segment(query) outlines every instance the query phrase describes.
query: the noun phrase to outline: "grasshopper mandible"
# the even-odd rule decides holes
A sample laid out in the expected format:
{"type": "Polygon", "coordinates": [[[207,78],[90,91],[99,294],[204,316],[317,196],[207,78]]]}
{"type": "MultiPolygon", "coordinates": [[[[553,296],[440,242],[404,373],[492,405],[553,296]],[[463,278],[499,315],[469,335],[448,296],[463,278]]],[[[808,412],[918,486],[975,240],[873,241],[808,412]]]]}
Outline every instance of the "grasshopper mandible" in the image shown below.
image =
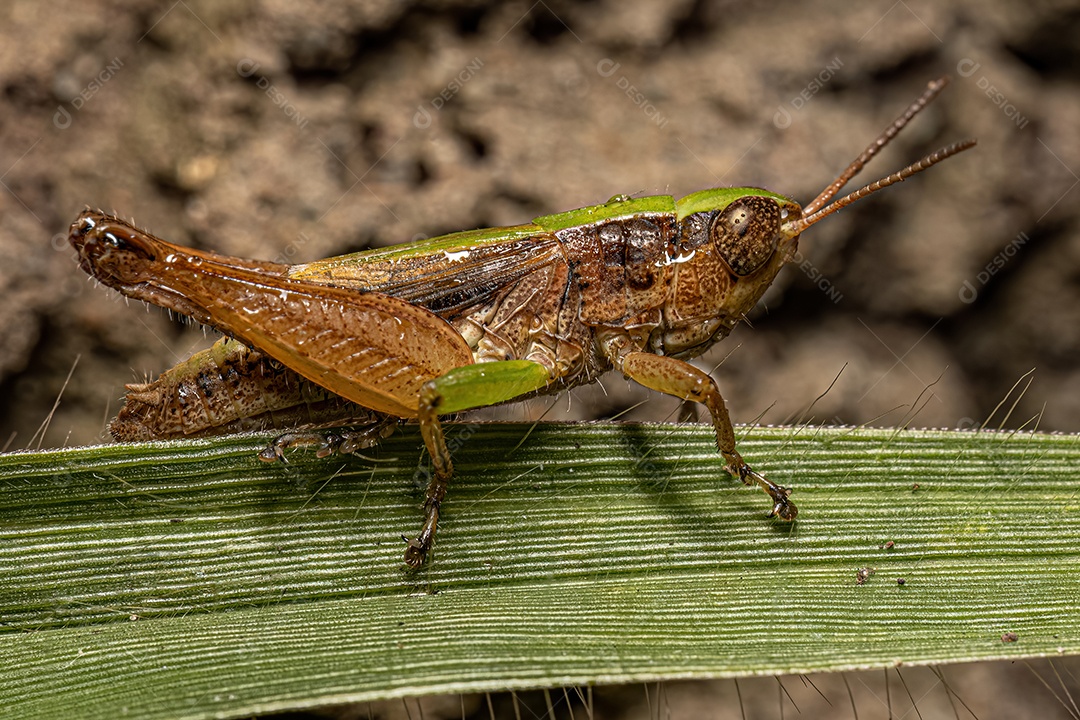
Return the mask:
{"type": "Polygon", "coordinates": [[[648,388],[705,405],[711,415],[718,447],[730,473],[747,485],[759,485],[773,501],[769,516],[790,522],[798,513],[788,490],[751,469],[739,454],[725,402],[713,378],[687,362],[723,338],[748,314],[795,251],[801,232],[833,212],[975,145],[973,139],[945,147],[896,173],[834,201],[841,188],[942,90],[948,79],[938,80],[807,206],[759,188],[716,188],[685,196],[617,197],[605,204],[538,218],[524,225],[462,232],[415,243],[294,265],[240,259],[172,245],[114,217],[87,210],[70,226],[70,239],[84,271],[123,294],[180,312],[229,336],[147,384],[129,385],[125,405],[109,429],[120,440],[160,439],[269,428],[291,429],[260,455],[272,461],[291,445],[317,444],[320,454],[347,453],[379,441],[402,419],[416,419],[433,466],[419,535],[406,541],[405,563],[418,568],[431,548],[452,467],[439,416],[550,393],[591,382],[612,368],[648,388]],[[342,425],[362,426],[348,431],[314,432],[342,425]]]}

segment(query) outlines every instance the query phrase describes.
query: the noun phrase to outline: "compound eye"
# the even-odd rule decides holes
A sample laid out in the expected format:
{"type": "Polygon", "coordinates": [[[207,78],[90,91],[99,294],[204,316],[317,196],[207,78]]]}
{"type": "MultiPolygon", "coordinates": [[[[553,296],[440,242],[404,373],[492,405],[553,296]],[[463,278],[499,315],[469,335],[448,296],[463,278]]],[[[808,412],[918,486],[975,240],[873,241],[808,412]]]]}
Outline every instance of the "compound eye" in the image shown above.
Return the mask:
{"type": "Polygon", "coordinates": [[[774,252],[780,236],[781,213],[778,204],[773,199],[761,196],[748,196],[734,201],[715,217],[710,230],[710,236],[721,256],[736,275],[747,276],[763,265],[774,252]]]}

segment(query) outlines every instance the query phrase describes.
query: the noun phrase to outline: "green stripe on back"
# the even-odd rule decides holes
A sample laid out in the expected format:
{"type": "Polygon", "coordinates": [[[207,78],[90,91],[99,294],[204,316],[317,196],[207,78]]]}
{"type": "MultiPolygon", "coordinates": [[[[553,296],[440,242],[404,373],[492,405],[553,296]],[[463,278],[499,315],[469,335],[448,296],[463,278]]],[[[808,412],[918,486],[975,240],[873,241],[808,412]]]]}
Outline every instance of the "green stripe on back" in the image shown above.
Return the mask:
{"type": "Polygon", "coordinates": [[[545,230],[554,232],[573,227],[630,218],[643,214],[668,213],[675,213],[675,202],[672,196],[649,196],[640,198],[616,201],[536,218],[533,223],[545,230]]]}
{"type": "Polygon", "coordinates": [[[759,188],[742,187],[744,188],[716,188],[699,191],[683,197],[676,203],[677,209],[677,219],[681,220],[696,213],[722,209],[735,200],[747,196],[760,196],[769,197],[787,202],[793,201],[781,195],[759,188]]]}

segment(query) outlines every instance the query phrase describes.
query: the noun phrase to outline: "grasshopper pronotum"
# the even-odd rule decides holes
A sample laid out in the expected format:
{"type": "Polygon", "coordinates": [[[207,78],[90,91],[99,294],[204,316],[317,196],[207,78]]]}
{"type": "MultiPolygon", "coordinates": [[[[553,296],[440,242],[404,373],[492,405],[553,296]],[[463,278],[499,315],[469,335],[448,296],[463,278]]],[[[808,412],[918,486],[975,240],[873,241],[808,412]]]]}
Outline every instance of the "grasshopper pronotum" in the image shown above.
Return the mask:
{"type": "Polygon", "coordinates": [[[718,448],[735,478],[763,489],[773,501],[769,516],[792,521],[798,512],[785,489],[751,469],[736,450],[734,432],[721,394],[712,377],[687,362],[726,336],[755,305],[785,263],[794,256],[801,232],[835,211],[975,145],[974,139],[954,144],[838,200],[832,200],[852,177],[943,89],[947,80],[939,79],[807,206],[759,188],[716,188],[685,196],[617,197],[605,204],[542,217],[524,225],[462,232],[410,244],[295,265],[239,259],[169,244],[115,217],[87,210],[71,225],[70,238],[86,273],[126,295],[177,311],[230,336],[146,384],[129,385],[126,404],[109,428],[116,439],[129,440],[208,435],[248,429],[291,429],[261,455],[272,460],[291,445],[317,444],[321,453],[350,452],[378,441],[401,418],[417,418],[434,471],[426,493],[424,522],[417,538],[407,539],[406,564],[419,567],[432,546],[452,467],[439,416],[548,393],[591,382],[612,368],[651,389],[705,405],[711,414],[718,448]],[[320,433],[313,431],[347,423],[361,429],[320,433]]]}

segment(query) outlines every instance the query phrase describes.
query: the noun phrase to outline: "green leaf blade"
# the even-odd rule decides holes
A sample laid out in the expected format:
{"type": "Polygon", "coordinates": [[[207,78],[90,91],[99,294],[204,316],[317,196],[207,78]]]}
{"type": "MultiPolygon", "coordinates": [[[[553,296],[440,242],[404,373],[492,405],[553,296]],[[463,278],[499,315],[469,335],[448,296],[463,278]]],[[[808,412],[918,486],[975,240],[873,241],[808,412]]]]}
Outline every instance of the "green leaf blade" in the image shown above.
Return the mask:
{"type": "Polygon", "coordinates": [[[802,513],[794,526],[765,520],[767,497],[728,478],[707,430],[691,425],[449,425],[457,466],[433,558],[417,573],[404,568],[399,534],[416,532],[425,477],[417,434],[409,429],[365,458],[319,459],[295,452],[286,466],[258,462],[264,436],[0,455],[0,696],[23,717],[49,717],[75,705],[87,709],[87,717],[227,717],[340,702],[441,692],[830,670],[1068,653],[1080,651],[1080,540],[1077,436],[835,429],[755,429],[739,446],[753,466],[791,488],[802,513]],[[875,569],[863,585],[855,581],[860,568],[875,569]],[[1021,636],[1017,643],[1001,643],[1006,630],[1021,636]]]}

